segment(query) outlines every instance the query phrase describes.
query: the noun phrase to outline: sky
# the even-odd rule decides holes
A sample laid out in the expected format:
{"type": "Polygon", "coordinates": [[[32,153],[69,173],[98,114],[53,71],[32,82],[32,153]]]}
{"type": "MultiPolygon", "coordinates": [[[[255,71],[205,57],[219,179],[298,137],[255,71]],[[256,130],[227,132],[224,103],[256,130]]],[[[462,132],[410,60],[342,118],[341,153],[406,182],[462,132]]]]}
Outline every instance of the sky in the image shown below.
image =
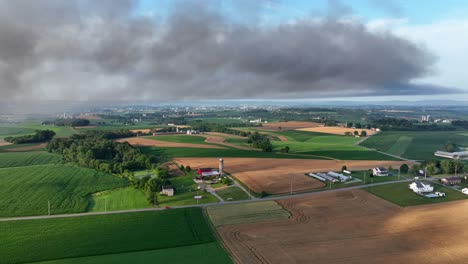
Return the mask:
{"type": "Polygon", "coordinates": [[[224,0],[73,0],[69,1],[51,0],[0,0],[0,100],[17,100],[138,101],[242,99],[332,99],[391,100],[447,99],[468,100],[466,65],[468,60],[468,2],[464,0],[294,0],[224,0]]]}

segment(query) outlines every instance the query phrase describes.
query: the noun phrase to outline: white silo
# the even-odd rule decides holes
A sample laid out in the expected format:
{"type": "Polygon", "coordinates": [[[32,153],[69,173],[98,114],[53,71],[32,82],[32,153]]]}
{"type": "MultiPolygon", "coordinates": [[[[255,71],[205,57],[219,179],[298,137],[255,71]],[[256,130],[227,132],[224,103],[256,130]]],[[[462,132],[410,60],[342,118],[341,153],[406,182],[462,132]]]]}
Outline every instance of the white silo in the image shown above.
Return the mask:
{"type": "Polygon", "coordinates": [[[224,172],[224,161],[221,157],[219,160],[219,175],[222,176],[223,176],[224,172]]]}

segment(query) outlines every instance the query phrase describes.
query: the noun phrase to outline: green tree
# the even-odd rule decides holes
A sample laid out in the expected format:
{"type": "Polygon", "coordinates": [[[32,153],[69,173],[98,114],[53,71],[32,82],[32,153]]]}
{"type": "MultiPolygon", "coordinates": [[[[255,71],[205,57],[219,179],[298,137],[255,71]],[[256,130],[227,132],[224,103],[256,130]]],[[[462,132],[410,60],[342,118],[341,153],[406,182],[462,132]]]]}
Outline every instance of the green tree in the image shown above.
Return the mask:
{"type": "Polygon", "coordinates": [[[343,165],[341,169],[341,171],[347,170],[347,166],[345,165],[343,165]]]}
{"type": "Polygon", "coordinates": [[[364,130],[362,130],[360,134],[361,137],[366,137],[367,136],[367,132],[364,130]]]}
{"type": "Polygon", "coordinates": [[[406,164],[402,164],[400,167],[400,172],[405,174],[408,173],[409,169],[409,166],[406,164]]]}
{"type": "Polygon", "coordinates": [[[359,132],[358,131],[354,131],[354,136],[358,136],[359,134],[359,132]]]}
{"type": "Polygon", "coordinates": [[[420,171],[420,166],[418,164],[414,164],[414,166],[413,164],[410,170],[411,173],[414,174],[418,173],[419,169],[420,171]]]}
{"type": "Polygon", "coordinates": [[[448,174],[452,173],[452,162],[449,160],[442,160],[440,163],[442,171],[444,174],[448,174]]]}
{"type": "Polygon", "coordinates": [[[463,173],[463,170],[465,163],[459,160],[453,160],[452,162],[452,166],[453,170],[456,174],[463,173]]]}

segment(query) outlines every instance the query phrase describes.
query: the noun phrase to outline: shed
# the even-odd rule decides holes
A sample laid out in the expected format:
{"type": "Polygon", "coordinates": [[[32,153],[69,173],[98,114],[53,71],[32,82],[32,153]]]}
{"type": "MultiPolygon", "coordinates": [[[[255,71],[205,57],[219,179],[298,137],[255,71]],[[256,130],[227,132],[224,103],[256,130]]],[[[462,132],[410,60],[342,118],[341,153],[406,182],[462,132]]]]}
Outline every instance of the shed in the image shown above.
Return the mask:
{"type": "Polygon", "coordinates": [[[165,185],[167,186],[163,186],[161,191],[160,194],[170,196],[174,196],[174,188],[170,185],[165,185]]]}

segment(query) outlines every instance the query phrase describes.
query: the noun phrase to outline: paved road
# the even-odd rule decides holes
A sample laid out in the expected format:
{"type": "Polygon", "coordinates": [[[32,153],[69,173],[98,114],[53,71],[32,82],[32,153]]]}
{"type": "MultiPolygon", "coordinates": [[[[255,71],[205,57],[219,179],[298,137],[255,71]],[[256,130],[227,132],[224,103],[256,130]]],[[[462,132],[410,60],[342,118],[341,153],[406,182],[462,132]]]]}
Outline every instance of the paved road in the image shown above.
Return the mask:
{"type": "MultiPolygon", "coordinates": [[[[335,189],[328,190],[303,193],[298,193],[290,195],[284,195],[272,196],[260,199],[256,198],[252,200],[233,201],[227,202],[226,201],[214,203],[196,205],[176,206],[170,208],[180,208],[201,207],[216,206],[228,204],[237,204],[254,202],[258,201],[262,201],[281,200],[286,199],[303,197],[316,196],[320,195],[324,193],[332,193],[363,188],[391,184],[401,182],[409,182],[413,179],[405,179],[403,180],[395,181],[378,183],[335,189]]],[[[166,210],[166,208],[148,208],[144,209],[138,209],[117,211],[101,212],[78,213],[74,214],[49,215],[37,216],[18,217],[4,218],[0,218],[0,222],[26,220],[48,219],[57,218],[77,217],[99,215],[130,213],[140,212],[155,211],[166,210]]]]}

